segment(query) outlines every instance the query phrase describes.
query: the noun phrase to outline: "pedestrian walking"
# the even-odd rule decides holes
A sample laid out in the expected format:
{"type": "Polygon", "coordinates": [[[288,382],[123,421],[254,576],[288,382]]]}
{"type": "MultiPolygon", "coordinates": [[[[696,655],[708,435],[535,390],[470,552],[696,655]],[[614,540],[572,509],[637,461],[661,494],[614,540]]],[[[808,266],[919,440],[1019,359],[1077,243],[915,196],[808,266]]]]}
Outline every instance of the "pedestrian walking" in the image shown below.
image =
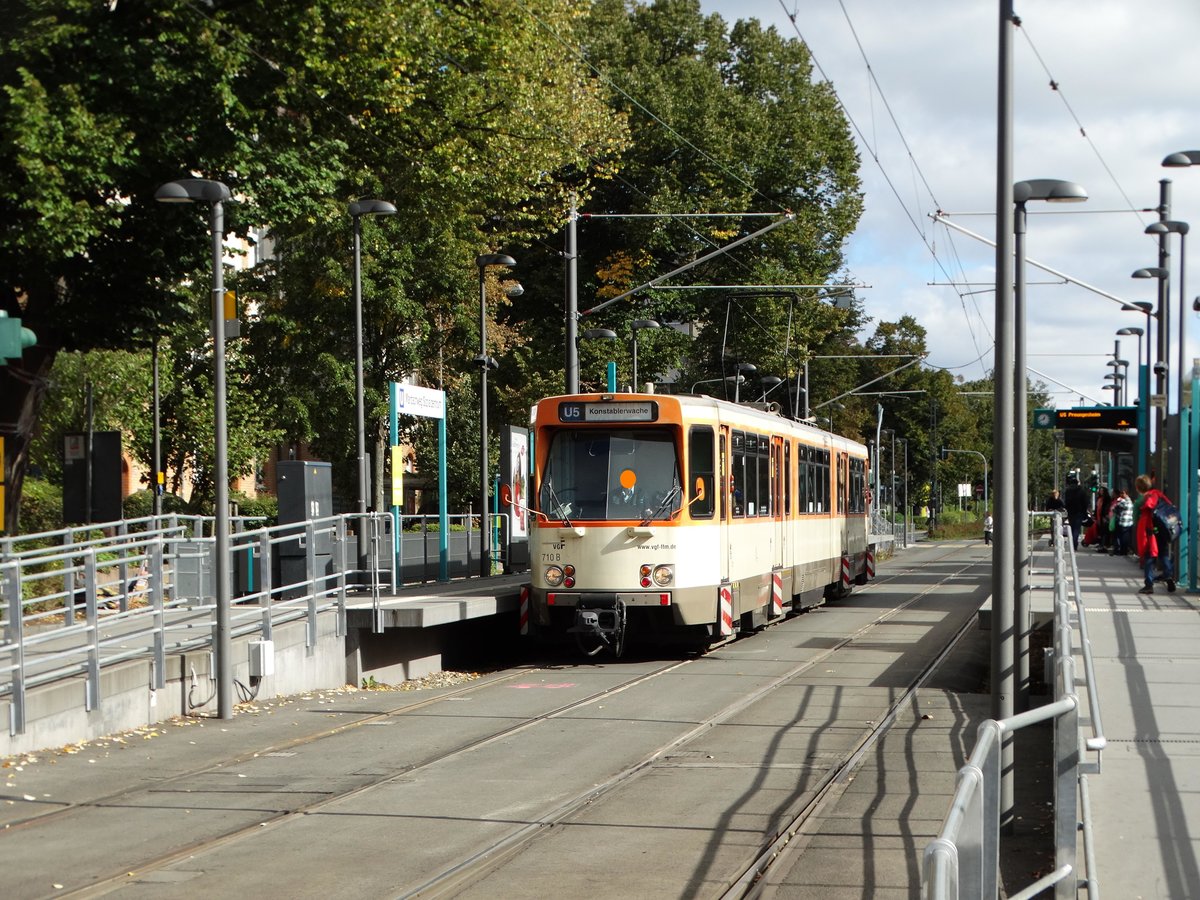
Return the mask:
{"type": "Polygon", "coordinates": [[[1144,594],[1153,594],[1156,562],[1161,566],[1163,579],[1166,583],[1168,592],[1174,592],[1176,588],[1173,564],[1170,551],[1170,536],[1155,527],[1154,510],[1159,503],[1170,503],[1165,494],[1155,488],[1149,475],[1143,474],[1136,477],[1135,486],[1141,497],[1140,510],[1136,526],[1137,551],[1144,567],[1144,585],[1138,592],[1144,594]]]}
{"type": "Polygon", "coordinates": [[[1067,478],[1067,487],[1064,499],[1068,521],[1070,525],[1073,544],[1075,549],[1079,549],[1084,520],[1088,516],[1091,504],[1089,492],[1079,484],[1077,477],[1072,475],[1067,478]]]}
{"type": "Polygon", "coordinates": [[[993,532],[993,518],[991,514],[985,516],[983,527],[983,537],[985,545],[990,545],[993,532]]]}

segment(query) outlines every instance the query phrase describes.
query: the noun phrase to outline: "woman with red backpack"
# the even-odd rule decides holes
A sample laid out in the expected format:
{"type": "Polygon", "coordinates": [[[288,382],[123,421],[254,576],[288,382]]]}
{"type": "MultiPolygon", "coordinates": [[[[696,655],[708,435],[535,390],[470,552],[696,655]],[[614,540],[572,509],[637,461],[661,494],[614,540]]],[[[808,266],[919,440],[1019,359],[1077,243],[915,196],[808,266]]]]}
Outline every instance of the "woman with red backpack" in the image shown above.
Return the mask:
{"type": "Polygon", "coordinates": [[[1161,503],[1171,506],[1167,496],[1153,486],[1150,476],[1143,474],[1138,476],[1135,482],[1136,489],[1141,496],[1139,500],[1140,510],[1136,526],[1136,541],[1137,551],[1144,566],[1145,583],[1138,593],[1154,594],[1155,566],[1156,559],[1161,565],[1164,579],[1167,585],[1168,592],[1174,592],[1176,587],[1172,558],[1170,552],[1170,535],[1162,533],[1155,525],[1154,509],[1161,503]]]}

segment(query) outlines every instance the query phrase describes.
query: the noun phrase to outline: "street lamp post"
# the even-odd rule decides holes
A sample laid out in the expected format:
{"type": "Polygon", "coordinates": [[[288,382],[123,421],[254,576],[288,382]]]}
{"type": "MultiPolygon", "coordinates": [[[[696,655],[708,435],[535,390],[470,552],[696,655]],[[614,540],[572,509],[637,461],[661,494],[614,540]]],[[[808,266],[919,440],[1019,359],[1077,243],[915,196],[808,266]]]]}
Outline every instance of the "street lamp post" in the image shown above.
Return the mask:
{"type": "Polygon", "coordinates": [[[365,215],[391,215],[397,212],[395,205],[385,201],[367,199],[350,202],[348,209],[353,225],[353,291],[355,322],[355,386],[356,408],[356,441],[358,493],[358,577],[362,578],[367,565],[367,517],[369,475],[366,461],[363,344],[363,313],[361,289],[361,217],[365,215]]]}
{"type": "MultiPolygon", "coordinates": [[[[1187,510],[1186,546],[1181,540],[1180,557],[1186,568],[1189,589],[1196,590],[1200,583],[1200,557],[1200,523],[1195,512],[1197,496],[1200,492],[1200,484],[1197,480],[1197,469],[1200,464],[1200,434],[1197,430],[1200,411],[1197,407],[1197,398],[1193,396],[1190,404],[1185,404],[1185,384],[1190,390],[1196,378],[1195,365],[1186,365],[1185,323],[1187,319],[1183,285],[1183,251],[1181,242],[1180,287],[1181,318],[1180,329],[1180,403],[1181,467],[1180,492],[1177,498],[1179,508],[1187,510]]],[[[1200,150],[1190,150],[1170,154],[1162,160],[1164,167],[1187,167],[1200,165],[1200,150]]]]}
{"type": "Polygon", "coordinates": [[[637,332],[641,329],[657,329],[661,328],[661,323],[656,320],[650,319],[639,319],[633,321],[631,326],[632,336],[632,388],[635,393],[640,392],[640,388],[638,378],[638,345],[637,332]]]}
{"type": "Polygon", "coordinates": [[[896,433],[894,429],[890,428],[886,429],[882,429],[880,433],[890,433],[891,439],[890,468],[890,478],[888,488],[889,526],[889,531],[893,536],[894,542],[895,520],[895,457],[896,433]]]}
{"type": "MultiPolygon", "coordinates": [[[[1014,524],[1012,545],[1014,580],[1014,620],[1016,643],[1014,705],[1018,713],[1029,707],[1029,640],[1031,603],[1029,577],[1028,514],[1028,427],[1027,390],[1028,380],[1026,346],[1025,259],[1026,206],[1028,201],[1063,202],[1081,202],[1087,199],[1087,191],[1078,184],[1056,179],[1033,179],[1013,184],[1014,217],[1014,314],[1013,461],[1014,487],[1011,512],[1014,524]]],[[[1010,511],[997,509],[1000,518],[1010,511]]]]}
{"type": "Polygon", "coordinates": [[[760,384],[763,389],[758,402],[767,402],[767,397],[769,393],[776,389],[779,385],[784,383],[782,377],[771,375],[767,375],[760,378],[760,384]]]}
{"type": "Polygon", "coordinates": [[[506,254],[481,254],[476,259],[479,275],[480,353],[475,359],[481,371],[480,418],[480,576],[491,575],[492,562],[491,557],[490,530],[488,519],[488,477],[489,473],[488,432],[488,371],[499,367],[496,361],[487,355],[486,314],[486,287],[485,274],[488,267],[495,266],[516,267],[516,261],[506,254]]]}
{"type": "Polygon", "coordinates": [[[739,363],[737,366],[737,373],[734,380],[735,386],[735,391],[734,404],[740,403],[740,385],[746,380],[746,376],[752,375],[757,372],[757,366],[749,363],[739,363]]]}
{"type": "MultiPolygon", "coordinates": [[[[1145,316],[1145,327],[1134,331],[1145,333],[1146,349],[1144,361],[1139,363],[1138,380],[1138,437],[1137,470],[1139,474],[1148,471],[1150,454],[1150,364],[1153,304],[1147,301],[1136,301],[1122,305],[1122,310],[1140,312],[1145,316]]],[[[1139,334],[1139,357],[1141,353],[1141,334],[1139,334]]]]}
{"type": "MultiPolygon", "coordinates": [[[[603,340],[608,341],[619,339],[615,330],[607,328],[590,328],[578,334],[578,340],[603,340]]],[[[616,387],[615,361],[610,360],[608,366],[609,371],[606,375],[606,390],[615,394],[616,387]]],[[[577,372],[578,377],[578,348],[577,347],[575,353],[577,372]]]]}
{"type": "Polygon", "coordinates": [[[162,493],[165,488],[165,479],[162,475],[161,452],[161,422],[159,344],[159,335],[156,328],[152,341],[152,453],[152,511],[156,520],[155,529],[162,526],[157,520],[162,514],[162,493]]]}
{"type": "Polygon", "coordinates": [[[984,495],[983,497],[985,516],[989,507],[988,495],[989,491],[988,484],[988,464],[987,457],[981,451],[977,451],[966,449],[942,448],[942,454],[943,458],[952,453],[963,453],[972,454],[980,457],[983,463],[984,473],[984,495]]]}
{"type": "Polygon", "coordinates": [[[1165,239],[1165,235],[1174,233],[1180,235],[1180,255],[1178,272],[1179,282],[1179,324],[1178,347],[1178,381],[1180,388],[1180,401],[1182,401],[1183,388],[1185,377],[1187,307],[1185,281],[1186,237],[1191,227],[1186,222],[1171,220],[1164,220],[1147,225],[1144,233],[1159,236],[1165,239]]]}
{"type": "Polygon", "coordinates": [[[1136,335],[1138,339],[1138,344],[1137,369],[1139,385],[1139,403],[1145,398],[1140,397],[1141,384],[1140,386],[1141,370],[1143,362],[1142,349],[1142,338],[1144,334],[1144,329],[1135,327],[1123,327],[1116,332],[1117,335],[1122,336],[1136,335]]]}
{"type": "MultiPolygon", "coordinates": [[[[1166,300],[1168,294],[1169,270],[1162,266],[1139,268],[1131,273],[1131,277],[1141,279],[1157,278],[1159,300],[1155,314],[1157,327],[1157,350],[1153,370],[1155,377],[1155,394],[1162,398],[1161,405],[1156,405],[1153,467],[1159,480],[1157,485],[1162,486],[1165,478],[1167,441],[1165,431],[1167,407],[1169,360],[1169,334],[1170,328],[1168,306],[1166,300]]],[[[1160,243],[1165,246],[1165,235],[1160,235],[1160,243]]],[[[1159,254],[1165,258],[1165,250],[1159,254]]]]}
{"type": "Polygon", "coordinates": [[[233,718],[233,687],[232,660],[229,495],[224,315],[223,252],[223,203],[232,197],[229,188],[221,182],[197,178],[184,178],[164,184],[157,189],[154,199],[168,203],[207,202],[210,206],[210,225],[212,252],[212,311],[211,330],[214,348],[214,475],[215,489],[214,522],[216,601],[216,627],[214,648],[217,688],[218,716],[222,719],[233,718]]]}

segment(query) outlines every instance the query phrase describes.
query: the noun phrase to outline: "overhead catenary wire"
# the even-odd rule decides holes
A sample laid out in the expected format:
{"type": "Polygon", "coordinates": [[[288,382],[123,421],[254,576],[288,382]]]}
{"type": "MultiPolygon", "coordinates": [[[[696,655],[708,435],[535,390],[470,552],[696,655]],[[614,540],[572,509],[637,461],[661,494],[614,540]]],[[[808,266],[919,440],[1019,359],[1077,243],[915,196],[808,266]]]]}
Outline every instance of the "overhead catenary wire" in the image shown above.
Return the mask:
{"type": "MultiPolygon", "coordinates": [[[[926,233],[909,207],[876,149],[871,146],[863,129],[833,86],[833,80],[826,72],[798,25],[796,12],[789,12],[783,0],[779,1],[798,38],[807,49],[814,66],[831,88],[840,108],[897,201],[903,213],[938,267],[949,281],[953,282],[955,278],[946,268],[926,233]]],[[[936,197],[923,174],[899,123],[894,116],[862,46],[858,39],[845,6],[841,4],[843,13],[851,29],[873,84],[883,98],[894,126],[906,150],[911,166],[915,167],[933,202],[938,206],[936,197]]],[[[970,324],[970,318],[966,313],[966,302],[960,293],[960,299],[973,343],[980,359],[984,354],[980,349],[974,330],[970,324]]]]}

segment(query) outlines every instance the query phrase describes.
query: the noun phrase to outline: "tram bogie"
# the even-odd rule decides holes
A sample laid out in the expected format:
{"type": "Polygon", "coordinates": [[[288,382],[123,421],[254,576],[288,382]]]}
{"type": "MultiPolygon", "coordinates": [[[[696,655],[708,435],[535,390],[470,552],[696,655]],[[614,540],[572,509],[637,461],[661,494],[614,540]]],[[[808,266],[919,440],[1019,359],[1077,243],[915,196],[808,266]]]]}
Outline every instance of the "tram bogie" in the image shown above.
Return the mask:
{"type": "Polygon", "coordinates": [[[699,395],[592,394],[545,398],[534,410],[534,474],[529,506],[531,575],[522,629],[541,638],[575,640],[585,653],[622,652],[627,641],[708,646],[842,596],[867,577],[867,452],[862,445],[772,412],[699,395]]]}

